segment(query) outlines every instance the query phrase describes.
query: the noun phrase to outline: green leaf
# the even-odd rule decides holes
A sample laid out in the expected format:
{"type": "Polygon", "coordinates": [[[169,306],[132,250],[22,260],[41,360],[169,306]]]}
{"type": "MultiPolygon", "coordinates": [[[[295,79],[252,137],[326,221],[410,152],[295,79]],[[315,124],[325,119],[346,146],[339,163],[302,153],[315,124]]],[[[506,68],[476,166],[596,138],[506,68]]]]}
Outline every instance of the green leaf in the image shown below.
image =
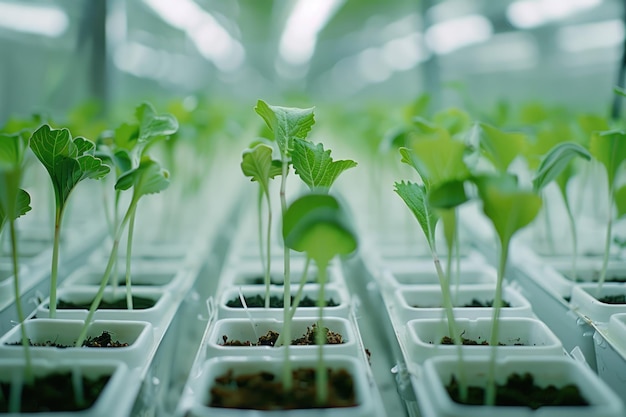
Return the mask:
{"type": "Polygon", "coordinates": [[[580,157],[586,160],[591,160],[591,154],[585,148],[578,144],[571,142],[562,142],[553,147],[544,157],[541,162],[533,181],[533,187],[536,193],[541,190],[560,175],[567,173],[566,169],[569,163],[576,157],[580,157]]]}
{"type": "Polygon", "coordinates": [[[27,145],[27,141],[22,135],[15,133],[17,134],[0,134],[0,170],[13,170],[17,167],[21,166],[24,156],[24,152],[27,145]]]}
{"type": "Polygon", "coordinates": [[[445,128],[451,136],[467,131],[471,125],[471,120],[467,112],[457,108],[450,108],[437,113],[433,118],[433,120],[436,124],[445,128]]]}
{"type": "Polygon", "coordinates": [[[425,184],[433,185],[455,180],[465,180],[469,175],[469,171],[464,161],[464,157],[466,150],[466,146],[460,142],[447,137],[438,139],[426,139],[415,142],[411,149],[411,155],[410,159],[404,151],[402,160],[406,163],[410,160],[413,167],[417,170],[425,184]]]}
{"type": "Polygon", "coordinates": [[[616,190],[614,197],[617,209],[617,218],[622,218],[625,214],[626,216],[626,186],[623,186],[616,190]]]}
{"type": "Polygon", "coordinates": [[[626,133],[622,131],[607,131],[603,132],[595,132],[592,136],[590,144],[590,153],[596,160],[603,164],[606,169],[609,189],[612,189],[618,170],[626,158],[626,133]]]}
{"type": "Polygon", "coordinates": [[[331,150],[324,150],[322,142],[316,145],[305,140],[295,139],[294,146],[291,156],[295,172],[311,190],[320,188],[321,189],[329,190],[333,183],[343,171],[357,166],[357,162],[350,160],[345,160],[333,161],[331,154],[331,150]]]}
{"type": "MultiPolygon", "coordinates": [[[[21,216],[24,215],[32,209],[30,205],[31,199],[29,194],[24,189],[18,189],[13,210],[7,210],[9,207],[11,198],[10,193],[6,192],[8,187],[3,190],[0,190],[0,231],[6,220],[15,220],[21,216]]],[[[0,174],[0,183],[5,183],[5,180],[2,174],[0,174]]]]}
{"type": "Polygon", "coordinates": [[[432,208],[447,210],[457,207],[466,202],[469,201],[465,190],[464,181],[460,180],[452,180],[440,184],[431,188],[427,195],[427,202],[432,208]]]}
{"type": "Polygon", "coordinates": [[[480,145],[485,155],[499,172],[505,173],[512,161],[519,155],[525,154],[527,143],[525,135],[521,133],[506,132],[484,123],[479,123],[480,133],[480,145]]]}
{"type": "Polygon", "coordinates": [[[79,137],[73,140],[68,129],[51,129],[49,125],[44,125],[34,132],[30,140],[30,146],[36,156],[44,166],[50,175],[53,185],[58,208],[62,208],[71,192],[79,182],[85,179],[99,179],[105,176],[110,170],[109,166],[104,165],[100,159],[93,156],[95,145],[86,139],[79,137]]]}
{"type": "Polygon", "coordinates": [[[244,150],[242,157],[241,168],[245,176],[251,177],[251,181],[257,181],[265,195],[269,195],[269,180],[275,172],[275,168],[272,163],[272,149],[270,146],[260,143],[253,147],[254,148],[244,150]]]}
{"type": "Polygon", "coordinates": [[[609,125],[605,117],[591,114],[582,114],[577,117],[577,121],[584,135],[588,137],[592,136],[593,132],[600,131],[606,131],[610,129],[609,125]]]}
{"type": "Polygon", "coordinates": [[[119,177],[115,185],[115,189],[120,190],[127,190],[133,186],[133,199],[137,200],[143,195],[159,193],[167,188],[170,184],[168,171],[161,168],[159,163],[144,155],[138,167],[126,172],[119,177]]]}
{"type": "Polygon", "coordinates": [[[283,234],[285,245],[295,251],[306,252],[309,257],[315,260],[318,265],[326,265],[335,255],[346,255],[355,251],[357,246],[356,237],[345,213],[336,198],[327,194],[309,194],[295,200],[288,208],[283,217],[283,234]]]}
{"type": "Polygon", "coordinates": [[[542,202],[541,198],[533,192],[520,189],[514,176],[505,174],[493,176],[483,176],[474,178],[481,199],[483,203],[483,212],[491,221],[501,242],[507,244],[515,233],[533,220],[541,208],[542,202]]]}
{"type": "Polygon", "coordinates": [[[432,208],[428,205],[425,187],[411,182],[405,182],[395,182],[395,191],[403,200],[409,208],[420,225],[432,250],[435,248],[435,229],[438,217],[432,208]]]}
{"type": "Polygon", "coordinates": [[[125,149],[130,151],[136,146],[139,135],[139,126],[136,124],[123,123],[115,129],[114,134],[114,141],[116,149],[125,149]]]}
{"type": "Polygon", "coordinates": [[[155,109],[150,103],[144,102],[136,108],[135,115],[139,123],[139,127],[138,142],[144,142],[154,138],[172,135],[177,132],[179,126],[178,122],[174,116],[170,114],[157,114],[155,109]]]}
{"type": "Polygon", "coordinates": [[[416,158],[415,153],[411,151],[411,149],[403,147],[398,150],[401,156],[401,162],[406,164],[413,168],[418,174],[424,183],[425,187],[428,189],[430,186],[428,175],[424,168],[420,163],[420,161],[416,158]]]}
{"type": "Polygon", "coordinates": [[[293,143],[294,139],[306,139],[307,136],[315,122],[314,115],[314,108],[305,108],[307,109],[273,106],[268,104],[262,100],[258,100],[255,110],[263,119],[273,133],[283,159],[285,159],[293,148],[293,143]]]}

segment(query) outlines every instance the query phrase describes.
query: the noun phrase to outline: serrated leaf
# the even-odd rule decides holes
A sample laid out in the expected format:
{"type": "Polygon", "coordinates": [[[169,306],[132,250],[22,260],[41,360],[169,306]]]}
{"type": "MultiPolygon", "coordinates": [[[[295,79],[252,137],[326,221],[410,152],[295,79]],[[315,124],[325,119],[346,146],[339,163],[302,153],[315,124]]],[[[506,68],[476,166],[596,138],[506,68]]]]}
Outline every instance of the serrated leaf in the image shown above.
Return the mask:
{"type": "Polygon", "coordinates": [[[103,164],[101,159],[93,157],[94,144],[86,139],[80,137],[73,140],[68,129],[51,129],[49,125],[44,125],[34,132],[30,140],[30,146],[36,156],[47,170],[52,180],[58,207],[63,207],[71,192],[80,181],[88,178],[97,179],[101,178],[109,172],[109,167],[103,164]]]}
{"type": "Polygon", "coordinates": [[[270,105],[262,100],[258,100],[255,110],[263,119],[274,135],[274,138],[278,144],[283,159],[289,155],[292,148],[294,139],[306,139],[315,121],[314,116],[314,108],[304,108],[306,109],[275,106],[270,105]]]}
{"type": "Polygon", "coordinates": [[[291,156],[295,172],[311,190],[318,189],[322,189],[329,190],[332,185],[339,175],[346,170],[357,166],[357,162],[350,160],[343,160],[333,161],[331,154],[331,150],[324,150],[323,143],[315,144],[304,140],[296,139],[294,142],[294,147],[291,156]]]}
{"type": "Polygon", "coordinates": [[[430,186],[428,174],[424,169],[425,169],[420,163],[411,149],[404,147],[399,149],[399,152],[401,156],[401,162],[406,164],[413,168],[418,174],[424,183],[427,190],[430,186]]]}
{"type": "Polygon", "coordinates": [[[519,155],[525,154],[527,143],[525,135],[521,133],[506,132],[489,125],[480,122],[479,126],[480,130],[480,146],[488,160],[490,160],[498,172],[505,173],[512,161],[519,155]]]}
{"type": "Polygon", "coordinates": [[[591,154],[585,148],[578,144],[571,142],[564,142],[558,144],[551,149],[542,159],[536,174],[533,180],[533,189],[538,192],[559,176],[566,173],[566,169],[569,163],[576,157],[580,157],[586,160],[591,160],[591,154]]]}
{"type": "Polygon", "coordinates": [[[115,185],[115,189],[120,190],[127,190],[133,186],[133,199],[137,200],[144,195],[158,193],[166,189],[170,184],[168,171],[161,168],[160,164],[148,157],[143,157],[140,162],[139,166],[131,170],[126,172],[119,177],[115,185]]]}
{"type": "Polygon", "coordinates": [[[254,148],[244,150],[242,157],[241,168],[245,176],[251,177],[251,181],[257,181],[265,195],[269,195],[269,180],[273,171],[272,158],[273,149],[269,146],[261,143],[253,147],[254,148]]]}
{"type": "Polygon", "coordinates": [[[326,265],[335,255],[346,255],[356,251],[357,243],[355,235],[345,213],[336,198],[327,194],[309,194],[295,200],[288,208],[283,217],[283,237],[286,246],[296,251],[306,252],[309,257],[315,260],[318,265],[326,265]]]}
{"type": "Polygon", "coordinates": [[[138,106],[135,112],[135,116],[139,123],[139,129],[138,140],[141,142],[149,141],[151,139],[159,137],[172,135],[177,132],[179,125],[177,120],[173,115],[165,113],[163,114],[157,114],[155,108],[149,103],[145,102],[138,106]]]}
{"type": "Polygon", "coordinates": [[[621,131],[608,131],[604,132],[595,132],[592,136],[590,144],[590,154],[606,168],[609,189],[612,189],[618,170],[626,158],[626,133],[621,131]]]}
{"type": "Polygon", "coordinates": [[[403,200],[419,223],[431,248],[435,248],[435,229],[438,217],[434,210],[428,205],[427,198],[426,188],[415,183],[402,181],[395,183],[395,191],[403,200]]]}
{"type": "Polygon", "coordinates": [[[504,175],[486,176],[476,177],[474,181],[478,188],[478,192],[483,204],[483,212],[491,221],[501,242],[507,244],[516,232],[530,223],[537,216],[542,204],[542,200],[535,192],[519,189],[516,178],[511,175],[505,174],[504,175]]]}

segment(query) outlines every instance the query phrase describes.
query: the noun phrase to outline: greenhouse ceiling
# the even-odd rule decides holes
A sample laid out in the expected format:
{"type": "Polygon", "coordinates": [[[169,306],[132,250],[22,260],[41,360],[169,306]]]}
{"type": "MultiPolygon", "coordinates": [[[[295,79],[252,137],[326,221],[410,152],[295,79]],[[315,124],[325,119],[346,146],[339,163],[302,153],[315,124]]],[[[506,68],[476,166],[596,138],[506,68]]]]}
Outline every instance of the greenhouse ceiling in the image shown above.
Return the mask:
{"type": "MultiPolygon", "coordinates": [[[[487,100],[504,93],[525,96],[529,82],[540,92],[548,86],[567,101],[573,83],[585,90],[593,79],[612,84],[624,40],[623,3],[618,0],[448,0],[442,1],[380,0],[169,0],[1,1],[0,6],[0,49],[7,63],[0,68],[1,119],[12,109],[31,108],[35,104],[64,107],[88,95],[112,99],[159,90],[176,94],[200,92],[242,98],[290,93],[330,100],[346,100],[354,98],[408,99],[423,90],[436,91],[451,83],[462,83],[471,95],[478,93],[487,100]]],[[[577,91],[577,96],[599,101],[597,83],[587,91],[577,91]]]]}

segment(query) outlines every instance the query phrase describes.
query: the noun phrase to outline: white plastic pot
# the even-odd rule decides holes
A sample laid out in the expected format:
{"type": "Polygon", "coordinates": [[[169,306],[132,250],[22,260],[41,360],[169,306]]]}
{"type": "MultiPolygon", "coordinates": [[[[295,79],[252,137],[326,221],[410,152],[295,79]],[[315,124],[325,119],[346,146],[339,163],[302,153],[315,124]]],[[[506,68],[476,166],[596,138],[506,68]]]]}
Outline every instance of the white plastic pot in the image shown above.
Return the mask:
{"type": "Polygon", "coordinates": [[[599,301],[598,298],[611,295],[619,295],[626,294],[626,285],[617,283],[604,283],[599,293],[597,291],[598,283],[582,283],[574,286],[570,303],[572,308],[580,314],[595,322],[601,322],[605,323],[609,322],[611,315],[619,313],[626,313],[626,304],[610,304],[599,301]]]}

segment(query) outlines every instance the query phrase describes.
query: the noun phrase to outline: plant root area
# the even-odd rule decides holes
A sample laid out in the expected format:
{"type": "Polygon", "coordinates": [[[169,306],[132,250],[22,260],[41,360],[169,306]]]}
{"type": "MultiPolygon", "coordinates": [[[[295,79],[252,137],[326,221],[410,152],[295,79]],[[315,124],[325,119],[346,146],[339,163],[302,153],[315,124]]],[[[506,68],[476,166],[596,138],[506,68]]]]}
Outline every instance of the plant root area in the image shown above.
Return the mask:
{"type": "Polygon", "coordinates": [[[328,377],[328,401],[324,404],[316,403],[315,375],[316,371],[312,368],[299,368],[292,371],[293,379],[293,389],[285,391],[279,378],[269,372],[264,371],[236,376],[232,370],[216,378],[210,392],[210,407],[266,410],[353,407],[357,405],[355,395],[353,377],[344,369],[327,369],[328,377]]]}
{"type": "MultiPolygon", "coordinates": [[[[233,340],[229,340],[227,335],[222,336],[223,341],[222,346],[274,346],[279,336],[279,333],[270,330],[264,335],[260,336],[256,342],[233,340]]],[[[296,339],[292,340],[291,345],[316,345],[316,339],[317,327],[314,323],[311,327],[307,327],[306,333],[302,336],[296,339]]],[[[336,332],[331,331],[327,328],[324,328],[326,335],[325,344],[340,344],[344,343],[342,335],[336,332]]]]}
{"type": "MultiPolygon", "coordinates": [[[[265,297],[259,294],[252,296],[243,296],[247,308],[265,308],[265,297]]],[[[282,296],[271,295],[270,298],[270,308],[284,308],[284,300],[282,296]]],[[[318,302],[308,296],[304,296],[299,302],[298,307],[316,307],[318,302]]],[[[227,307],[234,308],[243,308],[242,300],[238,297],[236,297],[226,302],[227,307]]],[[[334,307],[338,305],[332,298],[325,302],[325,306],[330,307],[334,307]]],[[[293,302],[293,297],[291,297],[291,301],[293,302]]]]}
{"type": "MultiPolygon", "coordinates": [[[[114,340],[109,332],[103,331],[99,336],[89,337],[82,343],[82,347],[111,348],[126,347],[130,344],[114,340]]],[[[74,344],[70,345],[59,344],[56,341],[48,340],[44,342],[32,342],[29,338],[29,346],[38,347],[70,348],[75,346],[74,344]]],[[[16,346],[22,346],[21,340],[13,343],[7,343],[7,345],[16,346]]]]}
{"type": "MultiPolygon", "coordinates": [[[[33,385],[24,385],[22,389],[20,409],[22,413],[35,412],[78,411],[90,408],[95,402],[109,379],[108,374],[94,379],[83,377],[82,382],[84,393],[84,399],[83,403],[78,403],[75,394],[72,384],[72,375],[69,371],[62,373],[54,373],[41,377],[36,377],[33,385]]],[[[0,385],[1,394],[0,399],[0,413],[8,413],[11,383],[2,381],[0,385]]]]}
{"type": "MultiPolygon", "coordinates": [[[[566,385],[560,388],[550,385],[546,387],[540,387],[535,385],[533,376],[528,373],[521,374],[515,373],[509,376],[505,384],[496,386],[496,406],[523,406],[528,407],[534,410],[546,406],[586,406],[590,404],[582,397],[577,386],[572,384],[566,385]]],[[[459,397],[459,387],[458,382],[453,376],[451,381],[446,387],[447,392],[455,402],[467,405],[484,405],[485,390],[483,387],[469,386],[467,401],[462,402],[459,397]]]]}
{"type": "MultiPolygon", "coordinates": [[[[149,298],[137,296],[132,296],[133,304],[133,309],[139,310],[151,308],[156,304],[156,300],[149,298]]],[[[108,301],[102,300],[97,309],[127,309],[126,297],[123,297],[113,301],[108,301]]],[[[91,305],[91,301],[84,303],[77,303],[59,300],[57,304],[57,309],[80,309],[89,310],[91,305]]]]}

